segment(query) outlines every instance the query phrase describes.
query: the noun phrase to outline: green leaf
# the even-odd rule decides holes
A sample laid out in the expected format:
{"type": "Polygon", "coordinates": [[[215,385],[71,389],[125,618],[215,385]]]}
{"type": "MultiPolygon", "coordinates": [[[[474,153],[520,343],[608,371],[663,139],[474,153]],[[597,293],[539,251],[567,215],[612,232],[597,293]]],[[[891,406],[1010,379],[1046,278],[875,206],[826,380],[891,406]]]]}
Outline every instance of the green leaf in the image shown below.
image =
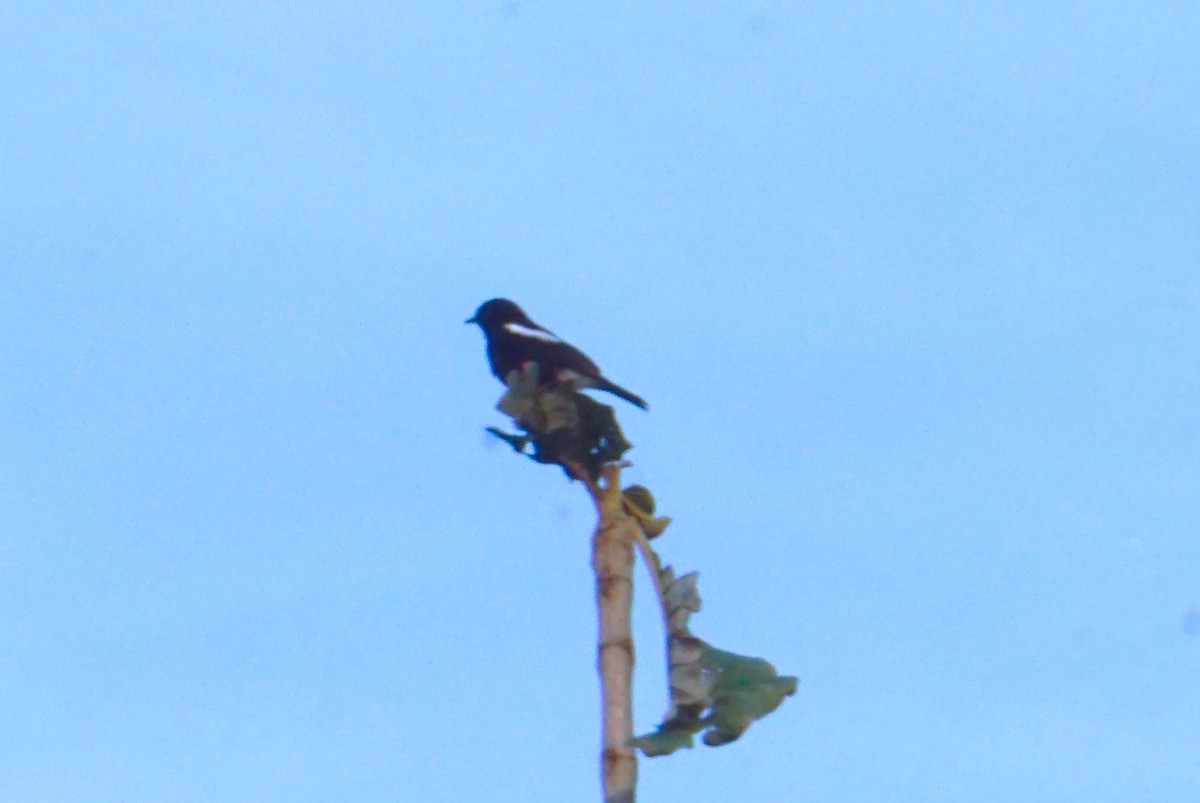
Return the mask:
{"type": "Polygon", "coordinates": [[[630,743],[633,747],[641,750],[646,757],[656,757],[670,754],[680,749],[693,747],[693,734],[700,729],[691,723],[668,722],[659,726],[658,730],[653,733],[633,738],[630,743]]]}
{"type": "Polygon", "coordinates": [[[752,658],[709,647],[706,659],[716,668],[717,681],[713,691],[713,705],[707,721],[712,727],[704,736],[704,744],[711,746],[720,746],[738,739],[753,722],[774,711],[782,703],[784,698],[795,693],[799,682],[797,678],[789,676],[779,676],[771,664],[760,658],[752,658]]]}
{"type": "MultiPolygon", "coordinates": [[[[631,743],[649,757],[669,754],[679,749],[692,747],[694,734],[704,730],[703,742],[709,746],[721,746],[737,740],[752,723],[777,709],[786,697],[796,693],[799,681],[796,677],[778,675],[774,667],[766,661],[717,649],[694,637],[689,647],[700,649],[696,660],[672,666],[672,708],[667,720],[654,732],[634,738],[631,743]],[[698,684],[685,689],[678,685],[677,670],[700,667],[702,671],[695,679],[698,684]],[[696,688],[709,688],[707,698],[696,702],[680,703],[682,697],[694,697],[696,688]]],[[[670,648],[675,649],[678,642],[674,639],[670,648]]]]}

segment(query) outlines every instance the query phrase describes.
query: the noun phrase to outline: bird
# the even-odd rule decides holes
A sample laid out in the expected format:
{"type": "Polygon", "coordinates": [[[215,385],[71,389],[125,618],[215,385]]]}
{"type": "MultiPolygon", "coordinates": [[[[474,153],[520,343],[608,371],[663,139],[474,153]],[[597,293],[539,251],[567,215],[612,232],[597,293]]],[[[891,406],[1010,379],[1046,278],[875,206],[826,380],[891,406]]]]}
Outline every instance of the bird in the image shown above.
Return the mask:
{"type": "Polygon", "coordinates": [[[649,409],[644,399],[607,379],[593,361],[578,349],[536,323],[513,301],[501,298],[485,301],[465,323],[479,325],[487,341],[487,357],[493,374],[503,382],[513,370],[520,370],[530,362],[538,364],[540,385],[564,385],[576,390],[590,388],[609,392],[643,409],[649,409]]]}

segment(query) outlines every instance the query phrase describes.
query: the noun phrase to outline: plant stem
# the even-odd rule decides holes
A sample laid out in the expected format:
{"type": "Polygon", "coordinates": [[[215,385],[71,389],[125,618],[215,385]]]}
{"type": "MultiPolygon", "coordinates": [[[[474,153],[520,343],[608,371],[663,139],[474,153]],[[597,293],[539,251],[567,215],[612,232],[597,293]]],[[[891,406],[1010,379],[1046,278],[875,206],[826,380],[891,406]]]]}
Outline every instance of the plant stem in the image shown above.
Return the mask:
{"type": "Polygon", "coordinates": [[[596,505],[598,520],[593,539],[593,564],[596,580],[596,594],[599,618],[599,637],[597,658],[602,698],[602,739],[601,772],[605,803],[633,803],[636,797],[637,756],[630,744],[633,734],[632,709],[632,676],[635,656],[631,628],[632,578],[634,560],[634,539],[639,525],[621,508],[620,465],[610,464],[603,469],[601,482],[585,481],[596,505]]]}

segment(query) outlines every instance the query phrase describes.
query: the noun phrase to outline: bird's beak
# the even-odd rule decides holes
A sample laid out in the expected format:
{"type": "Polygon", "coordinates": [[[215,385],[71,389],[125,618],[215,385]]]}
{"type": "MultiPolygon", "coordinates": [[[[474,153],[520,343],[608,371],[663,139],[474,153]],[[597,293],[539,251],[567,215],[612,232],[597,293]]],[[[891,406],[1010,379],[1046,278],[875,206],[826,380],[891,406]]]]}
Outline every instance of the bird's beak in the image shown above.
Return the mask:
{"type": "Polygon", "coordinates": [[[478,323],[478,321],[477,317],[472,316],[474,317],[469,318],[464,321],[465,324],[473,324],[478,323]]]}

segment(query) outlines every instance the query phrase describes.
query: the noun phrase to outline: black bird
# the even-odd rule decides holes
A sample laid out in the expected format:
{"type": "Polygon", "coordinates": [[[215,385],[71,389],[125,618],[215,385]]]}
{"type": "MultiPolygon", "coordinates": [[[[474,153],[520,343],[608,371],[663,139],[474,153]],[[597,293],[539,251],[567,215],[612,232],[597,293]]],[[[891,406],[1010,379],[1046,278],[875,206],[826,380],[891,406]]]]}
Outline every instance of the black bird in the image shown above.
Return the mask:
{"type": "Polygon", "coordinates": [[[487,354],[492,373],[503,382],[509,373],[530,362],[536,362],[539,368],[539,380],[542,385],[564,384],[574,389],[592,388],[612,393],[643,409],[649,408],[642,398],[606,379],[593,361],[576,348],[560,339],[550,331],[534,323],[518,305],[508,299],[492,299],[482,304],[466,323],[478,323],[487,340],[487,354]]]}

